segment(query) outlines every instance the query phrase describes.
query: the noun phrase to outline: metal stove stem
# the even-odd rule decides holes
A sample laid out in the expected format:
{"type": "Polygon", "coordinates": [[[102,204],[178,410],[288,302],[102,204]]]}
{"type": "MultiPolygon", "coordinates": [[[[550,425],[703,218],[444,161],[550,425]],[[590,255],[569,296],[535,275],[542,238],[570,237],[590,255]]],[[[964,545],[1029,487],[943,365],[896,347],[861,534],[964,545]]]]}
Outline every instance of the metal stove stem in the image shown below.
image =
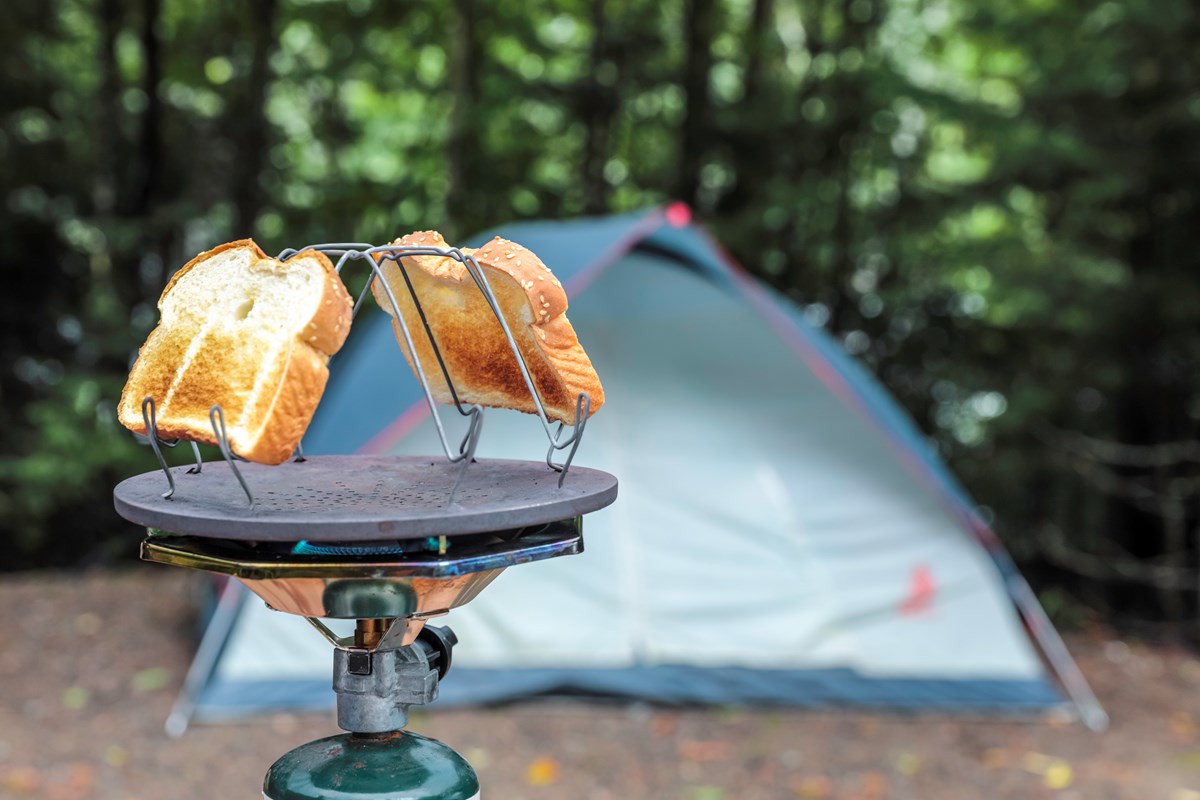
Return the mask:
{"type": "Polygon", "coordinates": [[[437,698],[439,681],[449,668],[451,650],[458,639],[448,627],[425,626],[413,644],[384,649],[378,648],[390,626],[391,620],[358,620],[354,647],[335,649],[333,687],[337,697],[338,726],[351,733],[372,734],[402,730],[407,723],[408,706],[429,704],[437,698]]]}
{"type": "Polygon", "coordinates": [[[333,687],[337,695],[338,726],[349,733],[304,744],[280,758],[266,774],[263,793],[270,800],[479,800],[479,782],[473,768],[453,750],[440,742],[403,731],[410,706],[428,704],[437,698],[439,680],[447,673],[457,638],[448,627],[426,626],[413,644],[381,649],[393,620],[381,619],[358,619],[353,646],[335,649],[333,687]]]}

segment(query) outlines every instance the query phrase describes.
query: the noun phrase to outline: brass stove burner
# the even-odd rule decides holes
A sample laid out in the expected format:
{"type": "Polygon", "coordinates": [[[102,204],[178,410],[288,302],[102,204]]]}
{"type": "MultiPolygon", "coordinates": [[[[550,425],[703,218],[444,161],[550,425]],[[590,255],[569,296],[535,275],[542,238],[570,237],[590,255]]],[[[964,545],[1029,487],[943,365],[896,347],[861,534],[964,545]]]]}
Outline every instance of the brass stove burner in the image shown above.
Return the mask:
{"type": "Polygon", "coordinates": [[[235,576],[274,609],[310,618],[357,619],[407,619],[400,644],[410,644],[426,621],[470,601],[508,566],[582,552],[582,518],[574,518],[527,529],[445,537],[445,554],[408,543],[410,552],[382,555],[375,554],[330,556],[297,554],[292,543],[255,543],[211,539],[153,531],[142,544],[141,555],[144,560],[235,576]]]}

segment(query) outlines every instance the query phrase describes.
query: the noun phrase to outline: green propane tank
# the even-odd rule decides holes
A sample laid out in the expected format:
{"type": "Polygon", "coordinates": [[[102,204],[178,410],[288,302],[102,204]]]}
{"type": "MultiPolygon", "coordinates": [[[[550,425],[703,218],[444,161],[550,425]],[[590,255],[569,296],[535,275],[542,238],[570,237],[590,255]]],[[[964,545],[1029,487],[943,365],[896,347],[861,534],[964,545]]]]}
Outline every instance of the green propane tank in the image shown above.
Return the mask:
{"type": "Polygon", "coordinates": [[[446,744],[404,730],[410,705],[431,703],[437,696],[438,683],[449,668],[456,637],[448,627],[424,626],[410,645],[389,646],[387,636],[393,625],[393,619],[358,619],[354,639],[335,650],[333,688],[337,696],[338,725],[349,733],[321,739],[301,746],[284,755],[267,772],[262,793],[266,800],[479,800],[479,781],[472,767],[446,744]]]}
{"type": "Polygon", "coordinates": [[[277,760],[266,775],[263,793],[265,800],[476,800],[480,798],[479,783],[474,769],[447,745],[416,734],[401,731],[378,735],[344,734],[321,739],[298,747],[277,760]]]}

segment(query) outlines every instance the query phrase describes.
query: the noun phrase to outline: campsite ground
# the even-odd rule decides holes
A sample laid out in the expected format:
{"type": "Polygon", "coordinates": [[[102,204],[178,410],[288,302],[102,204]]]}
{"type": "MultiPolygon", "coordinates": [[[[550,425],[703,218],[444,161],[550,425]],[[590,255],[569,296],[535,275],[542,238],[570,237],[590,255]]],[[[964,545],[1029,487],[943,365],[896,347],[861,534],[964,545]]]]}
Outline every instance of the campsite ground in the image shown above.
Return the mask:
{"type": "MultiPolygon", "coordinates": [[[[1113,719],[1111,730],[1099,735],[1063,721],[1020,722],[974,721],[853,714],[731,710],[693,711],[555,703],[500,709],[419,714],[413,727],[456,746],[477,766],[490,800],[578,799],[735,800],[825,799],[968,800],[975,798],[1076,798],[1080,800],[1200,800],[1200,657],[1182,650],[1121,642],[1102,634],[1071,638],[1070,644],[1113,719]]],[[[193,728],[182,740],[167,740],[161,727],[193,651],[192,622],[185,573],[155,567],[117,573],[6,575],[0,582],[0,798],[52,800],[192,800],[256,796],[264,770],[280,753],[306,740],[335,732],[329,716],[279,716],[237,726],[193,728]]]]}

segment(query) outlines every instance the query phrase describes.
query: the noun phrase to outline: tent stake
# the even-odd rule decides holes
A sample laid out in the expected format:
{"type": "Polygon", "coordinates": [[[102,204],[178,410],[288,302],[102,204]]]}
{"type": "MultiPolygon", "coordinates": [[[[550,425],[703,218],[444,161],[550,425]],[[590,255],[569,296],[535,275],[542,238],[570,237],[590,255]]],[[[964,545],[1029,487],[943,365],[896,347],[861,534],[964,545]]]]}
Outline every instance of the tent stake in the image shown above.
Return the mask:
{"type": "Polygon", "coordinates": [[[192,663],[186,675],[180,692],[164,726],[166,734],[172,738],[179,738],[187,731],[196,707],[196,700],[215,669],[217,661],[238,616],[238,612],[247,593],[240,583],[229,578],[221,588],[214,611],[206,627],[192,663]]]}
{"type": "Polygon", "coordinates": [[[1041,606],[1028,582],[1017,572],[1008,577],[1007,584],[1010,594],[1076,708],[1084,724],[1092,731],[1099,732],[1106,730],[1109,724],[1109,718],[1087,681],[1067,649],[1065,644],[1041,606]]]}

